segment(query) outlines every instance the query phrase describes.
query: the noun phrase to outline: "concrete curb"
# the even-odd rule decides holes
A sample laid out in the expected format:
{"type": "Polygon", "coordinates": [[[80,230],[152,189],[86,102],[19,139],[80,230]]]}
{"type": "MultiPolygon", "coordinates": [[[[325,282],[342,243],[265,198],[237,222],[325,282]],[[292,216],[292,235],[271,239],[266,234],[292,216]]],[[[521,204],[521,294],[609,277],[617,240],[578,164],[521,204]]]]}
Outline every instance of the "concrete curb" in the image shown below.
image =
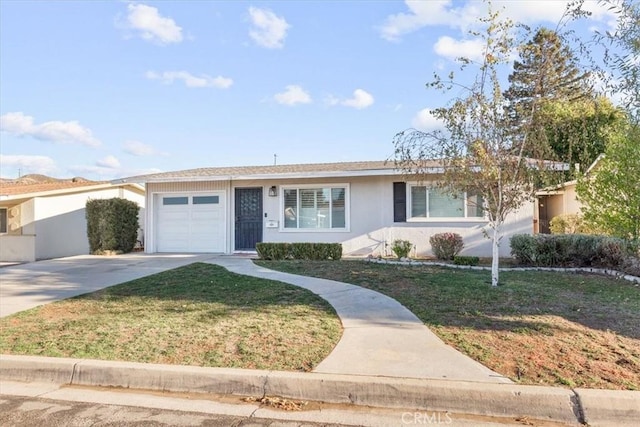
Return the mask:
{"type": "Polygon", "coordinates": [[[145,390],[254,396],[275,395],[287,398],[388,408],[401,408],[503,417],[527,417],[535,419],[560,422],[572,425],[588,422],[590,426],[620,425],[636,425],[640,415],[640,392],[630,391],[596,390],[579,389],[574,391],[562,388],[459,381],[291,372],[182,366],[29,356],[0,355],[0,380],[43,382],[71,385],[116,387],[145,390]]]}

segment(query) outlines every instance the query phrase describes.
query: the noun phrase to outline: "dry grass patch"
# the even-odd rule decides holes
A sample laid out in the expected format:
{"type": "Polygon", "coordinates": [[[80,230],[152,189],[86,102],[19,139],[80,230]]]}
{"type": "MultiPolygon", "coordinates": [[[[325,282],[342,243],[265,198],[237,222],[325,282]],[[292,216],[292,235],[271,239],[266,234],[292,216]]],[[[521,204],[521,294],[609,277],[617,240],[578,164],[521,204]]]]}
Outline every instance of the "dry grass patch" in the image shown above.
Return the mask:
{"type": "Polygon", "coordinates": [[[333,309],[328,303],[307,290],[283,283],[234,274],[219,266],[198,263],[104,289],[100,291],[35,308],[0,320],[0,353],[204,366],[309,371],[329,354],[340,338],[341,324],[333,309]]]}
{"type": "Polygon", "coordinates": [[[519,383],[557,385],[576,387],[640,390],[640,286],[624,281],[592,275],[545,272],[501,272],[502,286],[491,289],[489,272],[419,266],[383,265],[358,261],[324,262],[296,261],[260,261],[259,265],[296,274],[303,274],[351,283],[381,292],[397,300],[412,311],[443,340],[481,363],[519,383]]]}

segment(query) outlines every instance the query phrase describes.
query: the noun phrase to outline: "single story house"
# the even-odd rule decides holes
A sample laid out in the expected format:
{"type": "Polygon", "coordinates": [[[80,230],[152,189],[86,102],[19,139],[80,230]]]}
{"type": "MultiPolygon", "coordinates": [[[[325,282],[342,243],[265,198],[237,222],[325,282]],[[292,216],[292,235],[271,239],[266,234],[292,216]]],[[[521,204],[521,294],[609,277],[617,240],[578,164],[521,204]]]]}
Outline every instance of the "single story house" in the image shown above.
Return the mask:
{"type": "MultiPolygon", "coordinates": [[[[463,255],[491,256],[491,242],[484,235],[488,222],[476,205],[479,201],[477,196],[462,193],[458,198],[449,197],[432,186],[442,172],[435,162],[425,182],[405,182],[403,173],[390,162],[367,161],[361,162],[206,168],[152,174],[113,181],[119,183],[144,183],[146,191],[145,251],[149,253],[164,252],[203,252],[227,254],[254,250],[257,242],[340,242],[343,246],[343,254],[352,256],[392,255],[390,244],[397,239],[409,240],[416,246],[412,256],[431,256],[429,236],[442,232],[456,232],[463,236],[465,244],[463,255]]],[[[532,232],[534,205],[532,201],[510,216],[505,225],[506,236],[501,247],[501,256],[509,256],[509,235],[532,232]]]]}
{"type": "MultiPolygon", "coordinates": [[[[93,182],[79,181],[65,181],[24,184],[3,184],[0,188],[0,261],[9,262],[29,262],[37,260],[90,253],[86,228],[85,208],[87,200],[92,199],[125,198],[136,202],[143,208],[145,203],[144,188],[137,184],[112,184],[108,182],[93,182]]],[[[141,224],[145,214],[141,211],[141,224]]]]}

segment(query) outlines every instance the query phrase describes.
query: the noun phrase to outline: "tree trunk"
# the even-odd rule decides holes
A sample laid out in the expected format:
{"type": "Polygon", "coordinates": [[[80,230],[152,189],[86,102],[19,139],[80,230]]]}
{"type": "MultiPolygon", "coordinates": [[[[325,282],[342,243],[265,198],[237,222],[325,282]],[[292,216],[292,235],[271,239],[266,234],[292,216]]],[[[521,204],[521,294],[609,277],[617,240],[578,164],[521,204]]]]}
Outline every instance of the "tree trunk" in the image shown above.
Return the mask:
{"type": "Polygon", "coordinates": [[[497,287],[499,280],[499,243],[501,238],[500,234],[502,224],[497,222],[493,230],[492,243],[492,256],[491,279],[491,283],[492,287],[497,287]]]}

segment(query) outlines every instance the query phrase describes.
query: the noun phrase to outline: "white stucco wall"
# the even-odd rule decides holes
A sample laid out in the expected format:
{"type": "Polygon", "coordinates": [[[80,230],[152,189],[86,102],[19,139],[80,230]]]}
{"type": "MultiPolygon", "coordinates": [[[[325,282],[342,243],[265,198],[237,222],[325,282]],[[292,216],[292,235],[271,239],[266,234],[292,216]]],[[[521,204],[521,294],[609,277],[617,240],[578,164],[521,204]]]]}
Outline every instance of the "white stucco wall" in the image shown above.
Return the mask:
{"type": "MultiPolygon", "coordinates": [[[[429,237],[440,232],[455,232],[461,234],[466,244],[462,254],[489,257],[491,253],[491,241],[484,236],[483,229],[491,233],[486,220],[476,219],[411,221],[402,223],[393,223],[393,182],[402,180],[396,176],[312,179],[264,180],[218,181],[190,183],[186,182],[154,184],[147,185],[147,206],[153,206],[154,194],[226,191],[227,213],[226,252],[234,252],[234,188],[259,187],[263,188],[263,215],[264,219],[263,242],[342,242],[345,255],[365,256],[370,255],[392,255],[390,244],[396,239],[410,240],[416,247],[413,256],[432,256],[429,237]],[[318,230],[286,230],[282,228],[282,186],[312,185],[321,186],[327,184],[349,184],[349,198],[350,222],[348,231],[318,230]],[[267,192],[273,184],[277,187],[278,197],[270,197],[267,192]],[[267,221],[278,221],[278,228],[266,228],[267,221]]],[[[534,206],[532,201],[509,216],[504,227],[504,235],[500,250],[501,257],[510,257],[509,237],[517,233],[532,233],[534,206]]],[[[148,229],[145,248],[146,252],[154,252],[153,233],[162,232],[154,229],[154,209],[150,207],[147,211],[148,229]]]]}
{"type": "Polygon", "coordinates": [[[35,261],[35,236],[11,235],[4,235],[0,235],[0,261],[9,262],[30,262],[35,261]]]}
{"type": "Polygon", "coordinates": [[[3,204],[2,207],[7,209],[8,228],[7,233],[0,234],[0,261],[9,262],[30,262],[35,261],[35,229],[33,221],[34,213],[34,204],[32,198],[22,203],[16,202],[11,202],[7,204],[3,204]]]}
{"type": "MultiPolygon", "coordinates": [[[[264,228],[263,238],[264,242],[303,242],[307,241],[326,242],[342,242],[344,255],[366,256],[370,254],[375,255],[392,255],[390,244],[396,239],[410,240],[415,246],[414,256],[432,256],[429,239],[434,233],[453,232],[460,234],[463,238],[465,246],[461,254],[487,257],[491,256],[491,241],[484,236],[483,229],[491,233],[486,220],[462,219],[456,221],[444,220],[410,221],[402,223],[393,223],[393,181],[400,181],[399,177],[366,177],[368,178],[296,180],[275,182],[270,181],[252,182],[256,186],[263,185],[265,189],[264,210],[268,218],[282,221],[280,202],[281,192],[280,185],[319,183],[320,184],[343,183],[348,182],[350,186],[350,228],[348,232],[333,232],[319,231],[303,232],[264,228]],[[279,198],[267,197],[266,192],[270,185],[278,185],[279,198]]],[[[504,237],[501,242],[500,257],[510,257],[509,239],[513,234],[524,233],[532,233],[533,223],[534,203],[530,202],[509,216],[504,226],[504,237]]]]}
{"type": "MultiPolygon", "coordinates": [[[[34,217],[32,222],[24,225],[26,227],[33,227],[35,236],[35,259],[45,259],[90,253],[86,229],[85,206],[88,199],[105,199],[119,197],[137,202],[143,209],[144,205],[144,196],[130,190],[118,188],[109,188],[94,191],[47,197],[39,197],[34,199],[34,217]]],[[[144,213],[141,208],[140,219],[141,227],[143,223],[144,213]]]]}

